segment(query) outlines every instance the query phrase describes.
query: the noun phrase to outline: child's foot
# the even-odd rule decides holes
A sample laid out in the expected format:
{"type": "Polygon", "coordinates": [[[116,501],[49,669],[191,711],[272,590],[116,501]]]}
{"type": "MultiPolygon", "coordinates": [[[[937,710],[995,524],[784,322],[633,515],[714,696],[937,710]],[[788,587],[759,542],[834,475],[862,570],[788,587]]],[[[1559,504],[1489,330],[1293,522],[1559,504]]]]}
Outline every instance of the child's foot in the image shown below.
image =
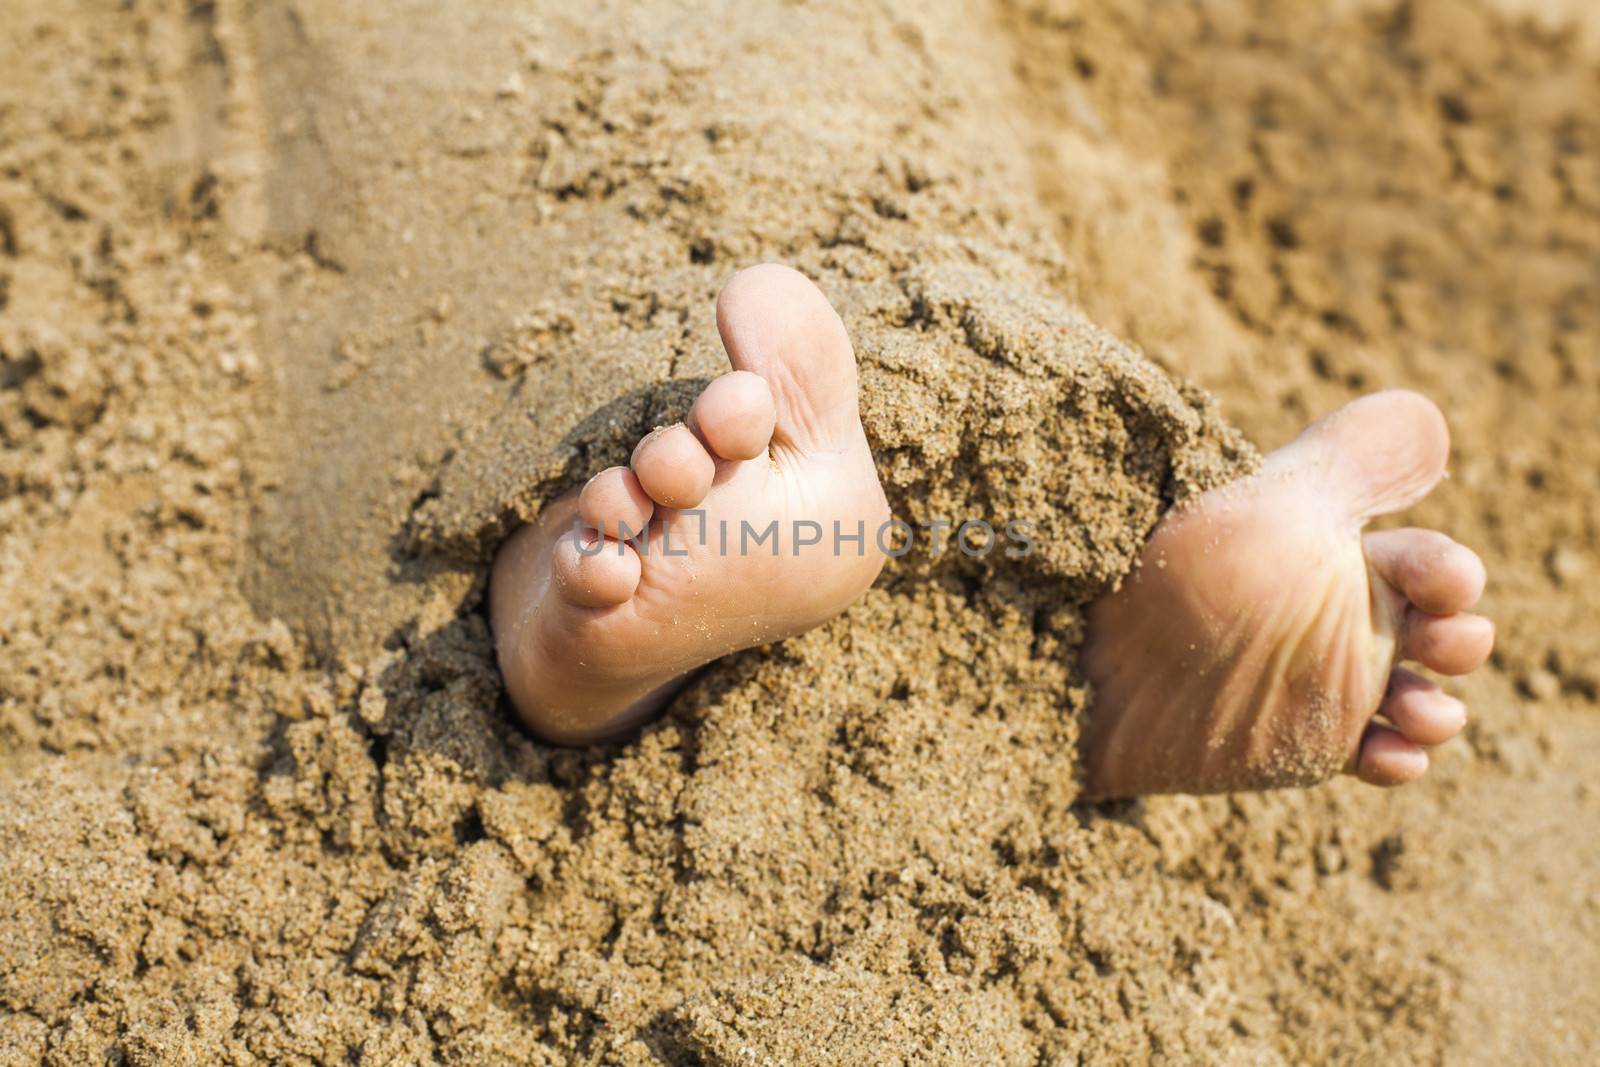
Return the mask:
{"type": "Polygon", "coordinates": [[[603,470],[576,493],[555,502],[502,546],[491,574],[491,615],[500,664],[513,701],[530,729],[552,742],[582,744],[620,734],[659,710],[689,671],[723,655],[809,630],[839,613],[873,582],[885,561],[876,538],[889,513],[858,414],[856,361],[842,322],[817,288],[792,269],[769,264],[738,273],[718,296],[717,323],[734,371],[710,383],[692,407],[689,423],[656,430],[635,447],[630,467],[603,470]],[[637,547],[617,539],[648,526],[637,547]]]}
{"type": "Polygon", "coordinates": [[[1100,796],[1216,792],[1312,784],[1346,769],[1375,785],[1398,785],[1418,779],[1428,768],[1427,747],[1447,741],[1464,725],[1464,705],[1394,663],[1412,659],[1442,674],[1463,675],[1484,663],[1494,639],[1490,621],[1464,612],[1476,603],[1485,582],[1485,569],[1474,553],[1437,532],[1412,529],[1360,533],[1365,520],[1415,504],[1443,477],[1449,436],[1439,409],[1419,395],[1396,391],[1366,396],[1319,422],[1267,459],[1258,476],[1211,492],[1162,521],[1143,553],[1139,569],[1091,609],[1084,663],[1096,695],[1084,746],[1088,792],[1100,796]]]}

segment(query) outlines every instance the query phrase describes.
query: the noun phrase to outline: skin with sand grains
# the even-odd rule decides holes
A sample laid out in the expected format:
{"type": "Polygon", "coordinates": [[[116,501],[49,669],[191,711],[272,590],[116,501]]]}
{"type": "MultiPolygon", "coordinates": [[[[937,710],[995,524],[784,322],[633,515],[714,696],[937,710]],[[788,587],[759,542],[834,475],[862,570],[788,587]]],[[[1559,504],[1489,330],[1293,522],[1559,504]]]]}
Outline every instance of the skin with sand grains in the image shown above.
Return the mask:
{"type": "MultiPolygon", "coordinates": [[[[1449,741],[1466,722],[1461,703],[1395,663],[1406,658],[1447,674],[1466,674],[1485,662],[1493,640],[1488,620],[1465,613],[1483,592],[1484,568],[1474,553],[1432,530],[1399,530],[1360,536],[1364,522],[1420,501],[1443,475],[1449,437],[1438,409],[1417,394],[1391,391],[1357,401],[1307,430],[1246,481],[1213,490],[1159,525],[1135,575],[1092,607],[1084,664],[1099,696],[1083,746],[1091,796],[1218,792],[1313,784],[1345,770],[1376,786],[1413,782],[1427,770],[1426,747],[1449,741]]],[[[775,552],[771,555],[720,552],[702,536],[707,523],[883,526],[888,510],[857,411],[855,358],[842,324],[819,290],[793,269],[768,264],[739,273],[719,297],[717,323],[734,370],[705,387],[685,423],[658,429],[638,443],[629,466],[606,469],[512,535],[495,560],[490,611],[505,683],[527,726],[546,740],[574,744],[616,738],[660,711],[691,670],[729,652],[805,632],[843,610],[877,577],[884,553],[775,552]]]]}

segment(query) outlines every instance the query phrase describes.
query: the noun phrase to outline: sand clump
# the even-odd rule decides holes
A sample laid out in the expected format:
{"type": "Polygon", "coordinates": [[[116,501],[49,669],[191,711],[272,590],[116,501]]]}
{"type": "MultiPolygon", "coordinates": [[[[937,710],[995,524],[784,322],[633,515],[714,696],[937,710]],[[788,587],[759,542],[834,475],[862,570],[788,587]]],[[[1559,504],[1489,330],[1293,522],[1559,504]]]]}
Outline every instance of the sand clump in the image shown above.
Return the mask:
{"type": "MultiPolygon", "coordinates": [[[[1558,1023],[1530,1037],[1516,989],[1561,985],[1511,945],[1577,941],[1600,886],[1551,824],[1592,824],[1600,797],[1573,791],[1596,744],[1582,628],[1558,593],[1592,565],[1596,487],[1581,482],[1592,400],[1593,224],[1593,52],[1475,3],[1476,39],[1429,29],[1436,5],[1384,5],[1322,17],[1311,58],[1245,4],[1213,25],[1131,5],[934,5],[900,16],[843,5],[738,5],[695,19],[649,2],[573,19],[553,5],[461,4],[396,19],[379,5],[26,5],[8,13],[0,123],[0,582],[8,612],[0,643],[0,1048],[8,1062],[965,1063],[1467,1059],[1534,1040],[1557,1062],[1600,1030],[1592,997],[1549,993],[1558,1023]],[[1071,754],[1089,697],[1075,666],[1084,603],[1123,575],[1163,509],[1251,467],[1256,454],[1201,390],[1174,381],[1091,319],[1217,391],[1230,414],[1268,442],[1362,387],[1421,384],[1459,416],[1456,484],[1422,514],[1489,552],[1507,643],[1471,696],[1481,721],[1413,798],[1389,799],[1342,784],[1305,794],[1079,805],[1071,754]],[[484,559],[508,527],[681,411],[720,365],[709,301],[733,268],[770,257],[815,276],[846,319],[861,361],[864,422],[898,516],[1031,521],[1040,551],[1023,560],[912,553],[835,623],[714,666],[631,744],[571,752],[536,745],[507,718],[482,609],[484,559]],[[1444,181],[1439,220],[1400,253],[1415,286],[1382,265],[1404,213],[1372,206],[1361,238],[1320,212],[1303,138],[1338,129],[1325,85],[1389,87],[1340,123],[1386,122],[1470,160],[1457,110],[1537,146],[1526,195],[1516,174],[1444,181]],[[1474,325],[1440,294],[1482,298],[1521,278],[1502,315],[1474,325]],[[1536,403],[1554,415],[1515,450],[1489,431],[1536,403]],[[1528,262],[1505,268],[1475,243],[1494,227],[1528,262]],[[1248,115],[1272,95],[1277,134],[1256,147],[1248,115]],[[1549,87],[1504,116],[1533,62],[1549,87]],[[1551,167],[1570,188],[1538,200],[1551,167]]],[[[1361,139],[1335,143],[1342,190],[1427,199],[1408,141],[1375,160],[1361,139]]]]}

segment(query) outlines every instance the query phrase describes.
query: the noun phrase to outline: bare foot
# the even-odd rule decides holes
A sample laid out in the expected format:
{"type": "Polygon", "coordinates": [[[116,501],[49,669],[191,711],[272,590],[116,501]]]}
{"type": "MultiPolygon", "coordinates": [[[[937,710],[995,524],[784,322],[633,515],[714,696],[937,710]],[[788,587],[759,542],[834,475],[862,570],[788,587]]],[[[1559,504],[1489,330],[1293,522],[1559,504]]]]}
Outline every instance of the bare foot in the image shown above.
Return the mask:
{"type": "Polygon", "coordinates": [[[722,290],[717,303],[717,324],[734,370],[709,384],[692,407],[689,423],[656,430],[636,446],[630,465],[597,473],[581,490],[553,503],[501,547],[491,575],[490,604],[498,656],[511,698],[529,728],[547,740],[577,745],[618,735],[660,710],[688,672],[722,655],[803,632],[838,614],[873,582],[884,563],[875,535],[889,514],[859,417],[855,357],[842,323],[818,288],[792,269],[766,264],[741,272],[722,290]],[[648,527],[648,538],[632,544],[618,538],[648,527]]]}
{"type": "Polygon", "coordinates": [[[1444,474],[1449,434],[1438,408],[1418,394],[1394,391],[1364,397],[1317,423],[1269,457],[1256,477],[1213,491],[1163,519],[1143,553],[1138,571],[1092,607],[1083,662],[1097,693],[1084,746],[1088,792],[1100,796],[1219,792],[1315,784],[1343,770],[1385,787],[1414,781],[1428,770],[1427,748],[1454,737],[1465,721],[1464,705],[1395,662],[1409,659],[1448,676],[1468,673],[1484,663],[1493,643],[1492,623],[1467,613],[1482,593],[1486,571],[1475,554],[1436,531],[1406,529],[1360,534],[1366,520],[1410,506],[1426,495],[1444,474]]]}

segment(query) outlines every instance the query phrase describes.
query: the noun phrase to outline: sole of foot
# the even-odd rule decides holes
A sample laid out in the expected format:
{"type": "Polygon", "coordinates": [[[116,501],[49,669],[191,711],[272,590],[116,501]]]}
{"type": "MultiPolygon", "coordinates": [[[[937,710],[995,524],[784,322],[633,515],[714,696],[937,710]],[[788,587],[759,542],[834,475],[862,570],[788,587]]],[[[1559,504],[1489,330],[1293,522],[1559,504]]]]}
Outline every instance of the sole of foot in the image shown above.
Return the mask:
{"type": "Polygon", "coordinates": [[[733,370],[706,385],[685,423],[659,428],[638,442],[628,466],[605,469],[514,533],[499,551],[490,576],[490,610],[499,661],[513,703],[528,727],[544,740],[582,745],[619,737],[660,711],[691,671],[726,654],[807,631],[841,612],[875,580],[885,560],[874,535],[889,513],[859,416],[855,357],[842,322],[817,287],[792,269],[770,264],[743,270],[724,287],[717,301],[717,324],[733,370]]]}
{"type": "Polygon", "coordinates": [[[1429,769],[1428,748],[1449,740],[1463,727],[1467,709],[1431,681],[1396,664],[1410,660],[1444,675],[1461,675],[1480,667],[1491,651],[1494,630],[1488,619],[1467,612],[1480,598],[1487,575],[1477,555],[1441,533],[1417,528],[1361,532],[1368,519],[1404,509],[1426,496],[1445,473],[1449,434],[1437,406],[1416,393],[1390,390],[1357,400],[1310,427],[1299,438],[1269,456],[1256,476],[1212,491],[1162,520],[1124,585],[1092,605],[1083,662],[1095,694],[1083,745],[1086,789],[1091,796],[1110,797],[1165,793],[1208,793],[1310,785],[1347,771],[1376,786],[1414,782],[1429,769]]]}

